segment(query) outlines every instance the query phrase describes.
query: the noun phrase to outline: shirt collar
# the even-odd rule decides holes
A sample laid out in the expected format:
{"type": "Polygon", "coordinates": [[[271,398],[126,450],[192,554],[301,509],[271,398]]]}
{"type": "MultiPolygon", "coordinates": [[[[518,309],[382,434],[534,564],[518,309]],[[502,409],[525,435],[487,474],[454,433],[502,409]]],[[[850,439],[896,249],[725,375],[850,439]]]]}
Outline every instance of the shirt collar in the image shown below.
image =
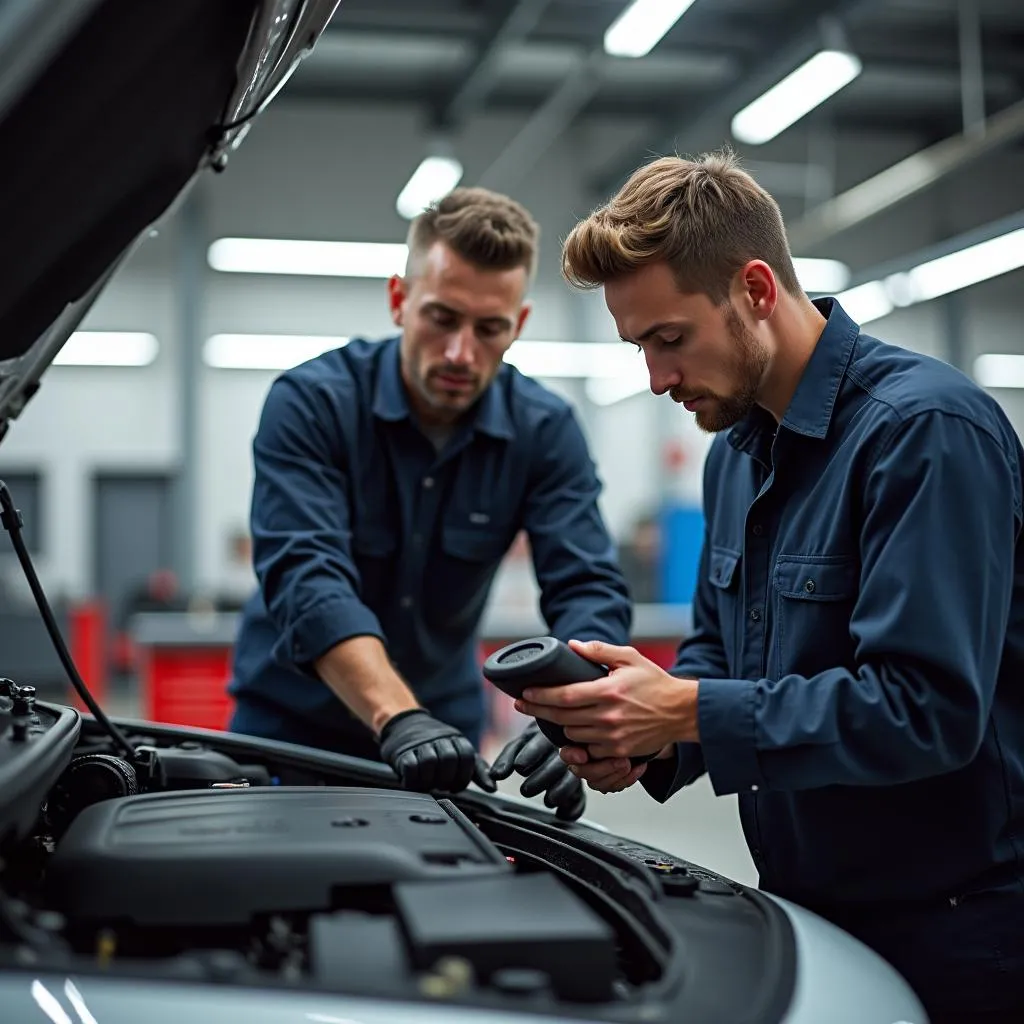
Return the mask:
{"type": "Polygon", "coordinates": [[[816,345],[782,421],[782,425],[795,432],[820,439],[826,436],[838,394],[859,334],[859,327],[841,307],[836,299],[829,297],[813,301],[828,321],[816,345]]]}
{"type": "MultiPolygon", "coordinates": [[[[400,338],[394,337],[383,342],[384,347],[373,397],[373,413],[377,418],[390,421],[396,421],[409,418],[411,413],[400,370],[400,338]]],[[[499,382],[509,371],[503,367],[499,373],[499,377],[487,388],[470,413],[469,425],[476,431],[501,439],[512,440],[515,434],[504,391],[499,382]]]]}
{"type": "MultiPolygon", "coordinates": [[[[832,417],[837,397],[860,331],[859,327],[832,296],[813,300],[814,304],[826,318],[826,323],[780,424],[793,432],[819,439],[825,438],[832,417]]],[[[746,449],[754,434],[759,433],[771,419],[770,415],[758,407],[732,430],[729,436],[730,444],[739,449],[746,449]]]]}
{"type": "Polygon", "coordinates": [[[503,385],[511,370],[502,365],[496,378],[487,388],[476,405],[476,412],[473,425],[475,430],[498,439],[511,440],[516,437],[506,395],[506,389],[503,385]]]}
{"type": "Polygon", "coordinates": [[[380,364],[374,392],[373,405],[373,414],[383,420],[396,421],[409,417],[410,411],[404,388],[401,379],[399,357],[399,337],[393,337],[382,342],[384,348],[380,358],[380,364]]]}

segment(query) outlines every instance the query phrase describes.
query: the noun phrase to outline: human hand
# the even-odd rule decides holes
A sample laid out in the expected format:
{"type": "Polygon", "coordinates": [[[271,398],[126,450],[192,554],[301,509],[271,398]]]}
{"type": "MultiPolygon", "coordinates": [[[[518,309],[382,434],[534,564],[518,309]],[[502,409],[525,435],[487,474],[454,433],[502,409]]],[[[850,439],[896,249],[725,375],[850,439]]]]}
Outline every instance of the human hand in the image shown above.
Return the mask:
{"type": "Polygon", "coordinates": [[[592,761],[586,749],[581,747],[567,746],[560,749],[559,756],[573,775],[586,782],[591,789],[605,794],[623,791],[633,785],[643,776],[647,769],[647,762],[635,765],[627,758],[611,758],[592,761]]]}
{"type": "Polygon", "coordinates": [[[380,733],[380,749],[382,758],[397,774],[404,788],[419,791],[461,792],[472,780],[488,792],[495,792],[497,787],[490,775],[488,767],[468,739],[457,729],[434,718],[422,707],[399,712],[387,721],[380,733]]]}
{"type": "Polygon", "coordinates": [[[520,793],[527,798],[543,792],[545,805],[555,809],[559,819],[570,821],[578,819],[583,813],[586,800],[583,785],[559,756],[559,751],[540,731],[536,723],[531,723],[521,734],[506,744],[493,763],[490,772],[492,779],[499,780],[509,777],[513,770],[526,777],[520,787],[520,793]]]}
{"type": "Polygon", "coordinates": [[[608,666],[609,674],[603,679],[553,687],[528,687],[515,705],[517,711],[562,725],[568,739],[578,746],[585,745],[591,760],[649,755],[675,742],[699,742],[697,723],[697,680],[675,678],[631,647],[620,647],[597,641],[583,642],[571,640],[569,646],[586,659],[608,666]]]}

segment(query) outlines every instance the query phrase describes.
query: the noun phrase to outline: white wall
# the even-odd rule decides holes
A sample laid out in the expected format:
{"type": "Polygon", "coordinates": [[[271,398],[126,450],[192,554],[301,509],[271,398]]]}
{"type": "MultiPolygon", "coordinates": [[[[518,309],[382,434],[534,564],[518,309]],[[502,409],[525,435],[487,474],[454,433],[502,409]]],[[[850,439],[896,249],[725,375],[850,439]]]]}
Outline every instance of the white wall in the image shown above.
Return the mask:
{"type": "Polygon", "coordinates": [[[101,297],[82,326],[118,330],[149,330],[156,334],[161,344],[156,361],[144,368],[51,367],[38,393],[11,427],[0,455],[0,467],[37,467],[45,476],[45,548],[38,560],[40,575],[46,585],[77,597],[88,593],[92,585],[92,539],[94,535],[91,479],[94,472],[107,469],[174,470],[178,464],[177,419],[176,329],[172,293],[162,278],[137,272],[121,275],[101,297]]]}
{"type": "MultiPolygon", "coordinates": [[[[47,475],[46,532],[51,546],[39,563],[48,583],[81,595],[91,584],[90,475],[103,467],[174,468],[180,459],[178,371],[180,335],[176,292],[176,222],[171,218],[160,238],[146,244],[111,284],[85,323],[87,327],[154,331],[162,347],[153,366],[129,370],[54,368],[4,444],[0,467],[38,465],[47,475]]],[[[423,125],[415,112],[394,107],[344,108],[283,103],[270,107],[221,176],[207,176],[198,195],[208,241],[221,235],[401,241],[408,225],[394,211],[394,198],[423,153],[423,125]]],[[[590,122],[569,132],[506,190],[530,207],[543,229],[541,266],[527,338],[610,341],[615,332],[599,295],[578,296],[563,285],[558,270],[559,242],[570,227],[598,201],[583,185],[602,151],[642,132],[636,124],[590,122]]],[[[700,467],[708,442],[682,411],[645,393],[605,409],[589,406],[576,386],[558,385],[578,405],[605,483],[604,508],[614,532],[623,533],[636,515],[654,505],[666,485],[698,498],[700,467]],[[662,445],[676,437],[689,452],[686,478],[666,482],[662,445]]],[[[251,474],[250,444],[272,372],[216,370],[204,367],[198,383],[200,458],[196,566],[198,581],[213,587],[228,577],[227,538],[247,521],[251,474]]],[[[200,315],[203,336],[218,332],[267,332],[381,336],[391,331],[383,281],[252,277],[204,271],[205,295],[200,315]]],[[[819,253],[845,258],[856,268],[949,235],[970,212],[997,212],[998,199],[1018,182],[1023,158],[1011,154],[1004,164],[983,169],[992,187],[972,190],[957,179],[945,191],[893,211],[845,239],[843,249],[819,253]],[[946,200],[956,200],[959,213],[939,216],[946,200]]],[[[966,292],[969,351],[1022,351],[1015,296],[1024,277],[1019,274],[966,292]]],[[[514,118],[490,116],[470,124],[455,142],[470,184],[491,164],[522,123],[514,118]]],[[[900,312],[868,328],[883,338],[940,355],[945,354],[941,307],[937,304],[900,312]]],[[[910,139],[843,149],[838,166],[840,187],[866,169],[877,170],[914,147],[910,139]]],[[[1019,430],[1024,423],[1024,395],[999,392],[1019,430]]],[[[781,144],[757,154],[760,160],[804,159],[781,144]]],[[[788,214],[798,216],[800,203],[787,202],[788,214]]]]}

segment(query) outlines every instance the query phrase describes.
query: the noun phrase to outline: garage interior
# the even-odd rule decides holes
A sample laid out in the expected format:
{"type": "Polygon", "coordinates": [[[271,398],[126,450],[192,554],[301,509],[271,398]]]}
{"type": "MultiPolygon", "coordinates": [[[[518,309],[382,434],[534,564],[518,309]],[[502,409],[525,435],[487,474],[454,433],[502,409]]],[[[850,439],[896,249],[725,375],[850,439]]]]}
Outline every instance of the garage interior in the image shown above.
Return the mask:
{"type": "MultiPolygon", "coordinates": [[[[685,632],[701,531],[701,469],[709,440],[680,408],[650,395],[642,360],[620,343],[600,296],[571,292],[559,277],[559,243],[576,221],[612,194],[630,171],[654,155],[698,153],[728,145],[781,205],[802,284],[810,294],[834,294],[869,333],[947,361],[992,391],[1019,432],[1024,424],[1024,353],[1016,289],[1024,284],[1024,6],[1015,0],[700,0],[662,4],[678,14],[659,38],[638,41],[623,18],[626,0],[342,0],[331,25],[220,175],[206,175],[116,275],[3,443],[0,471],[26,516],[26,539],[88,681],[110,712],[200,726],[223,722],[225,669],[236,611],[254,585],[247,537],[252,437],[266,391],[280,371],[354,337],[381,338],[392,333],[384,285],[401,261],[408,212],[434,197],[417,190],[477,184],[508,193],[528,206],[544,230],[533,315],[508,359],[574,403],[605,485],[602,506],[635,590],[646,642],[664,652],[685,632]],[[767,139],[758,136],[743,112],[791,74],[825,55],[834,91],[767,139]]],[[[677,796],[666,814],[652,816],[643,792],[589,797],[588,818],[747,883],[757,882],[730,798],[717,798],[704,782],[677,796]]],[[[0,627],[11,676],[39,679],[41,693],[65,687],[14,556],[5,552],[0,567],[0,627]]],[[[515,547],[498,577],[485,626],[484,644],[539,632],[535,589],[525,551],[515,547]]],[[[488,751],[523,724],[495,697],[488,751]]]]}

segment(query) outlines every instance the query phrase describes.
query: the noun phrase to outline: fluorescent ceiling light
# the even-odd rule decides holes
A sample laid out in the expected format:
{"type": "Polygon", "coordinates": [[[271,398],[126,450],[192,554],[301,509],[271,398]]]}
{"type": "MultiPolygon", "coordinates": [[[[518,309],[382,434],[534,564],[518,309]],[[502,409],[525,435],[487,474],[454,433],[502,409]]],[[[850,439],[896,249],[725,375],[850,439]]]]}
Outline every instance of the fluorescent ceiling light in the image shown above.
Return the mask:
{"type": "MultiPolygon", "coordinates": [[[[645,390],[650,386],[645,359],[629,346],[616,342],[563,342],[520,339],[516,341],[505,355],[505,361],[530,377],[560,379],[575,378],[601,382],[605,387],[594,390],[599,404],[606,404],[645,390]]],[[[203,359],[207,365],[221,369],[246,369],[283,370],[348,343],[348,337],[260,334],[217,334],[208,338],[204,346],[203,359]]]]}
{"type": "Polygon", "coordinates": [[[638,368],[647,376],[643,357],[630,347],[620,342],[569,342],[517,340],[504,356],[505,361],[529,376],[561,378],[615,378],[627,376],[638,368]]]}
{"type": "Polygon", "coordinates": [[[223,272],[369,278],[385,278],[404,273],[407,257],[407,246],[403,243],[384,243],[227,237],[214,241],[208,249],[208,263],[214,269],[223,272]]]}
{"type": "Polygon", "coordinates": [[[649,389],[649,376],[644,358],[631,347],[619,342],[562,342],[521,340],[514,343],[504,359],[529,376],[541,378],[574,378],[585,379],[587,397],[597,405],[609,405],[649,389]]]}
{"type": "Polygon", "coordinates": [[[908,272],[907,281],[914,301],[923,301],[935,298],[1020,268],[1024,265],[1024,227],[919,265],[908,272]]]}
{"type": "Polygon", "coordinates": [[[848,266],[840,261],[828,259],[804,258],[794,258],[793,263],[800,285],[805,291],[813,293],[828,293],[833,294],[845,288],[850,278],[850,271],[848,266]]]}
{"type": "Polygon", "coordinates": [[[425,208],[451,191],[462,178],[463,168],[460,162],[452,157],[440,156],[428,156],[422,161],[400,193],[396,202],[396,208],[400,215],[409,221],[422,213],[425,208]]]}
{"type": "Polygon", "coordinates": [[[105,331],[79,331],[72,334],[53,360],[53,365],[80,366],[114,366],[139,367],[151,364],[156,357],[159,347],[156,337],[150,333],[105,331]]]}
{"type": "Polygon", "coordinates": [[[908,271],[892,274],[881,280],[871,281],[838,294],[836,298],[853,319],[863,324],[887,315],[898,307],[906,307],[933,299],[1024,267],[1024,227],[918,265],[908,271]]]}
{"type": "Polygon", "coordinates": [[[1024,388],[1024,355],[1012,354],[983,354],[976,358],[973,368],[974,378],[981,386],[989,388],[1024,388]]]}
{"type": "Polygon", "coordinates": [[[610,55],[635,58],[645,56],[664,36],[689,8],[695,0],[634,0],[619,16],[604,34],[604,49],[610,55]]]}
{"type": "Polygon", "coordinates": [[[883,281],[871,281],[840,293],[836,297],[841,306],[853,320],[861,325],[881,318],[892,312],[895,305],[891,299],[883,281]]]}
{"type": "Polygon", "coordinates": [[[292,335],[251,334],[217,334],[208,338],[204,346],[203,356],[205,364],[220,369],[242,369],[283,370],[288,369],[330,350],[342,347],[348,343],[348,337],[292,335]]]}
{"type": "Polygon", "coordinates": [[[772,139],[843,88],[859,75],[862,67],[859,59],[851,53],[835,50],[822,50],[788,75],[733,117],[731,127],[734,138],[749,144],[762,144],[772,139]]]}

